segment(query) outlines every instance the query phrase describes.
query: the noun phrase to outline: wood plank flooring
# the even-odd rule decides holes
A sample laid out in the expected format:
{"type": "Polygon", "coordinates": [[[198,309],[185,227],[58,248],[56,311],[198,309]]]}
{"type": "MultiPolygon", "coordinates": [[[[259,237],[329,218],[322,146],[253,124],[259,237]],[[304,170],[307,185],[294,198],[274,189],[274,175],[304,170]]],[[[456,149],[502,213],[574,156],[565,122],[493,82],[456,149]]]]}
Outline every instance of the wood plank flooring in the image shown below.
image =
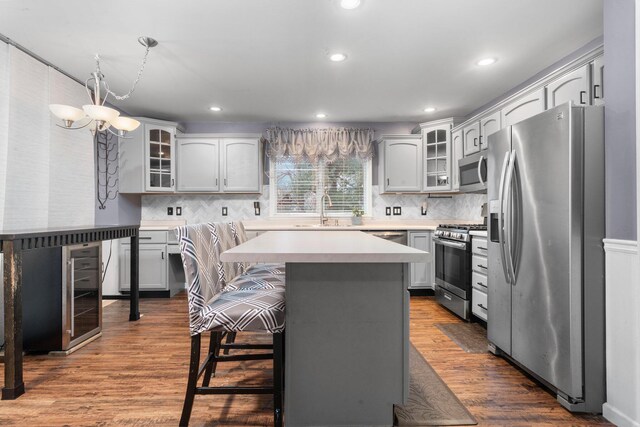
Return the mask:
{"type": "MultiPolygon", "coordinates": [[[[188,365],[189,343],[185,294],[169,299],[145,299],[141,301],[141,312],[145,316],[138,322],[128,322],[128,301],[118,301],[104,308],[104,330],[101,338],[75,353],[64,358],[42,355],[25,357],[25,380],[27,393],[14,401],[0,401],[0,425],[41,426],[98,426],[125,425],[146,426],[177,425],[185,390],[188,365]]],[[[608,425],[603,418],[596,416],[574,416],[562,408],[553,397],[505,361],[489,354],[467,354],[441,332],[434,324],[459,321],[428,297],[414,297],[411,301],[411,341],[483,426],[527,426],[536,425],[559,426],[563,425],[580,426],[608,425]]],[[[270,396],[196,396],[191,426],[272,426],[270,396]]],[[[270,381],[270,362],[250,362],[222,365],[216,384],[231,384],[235,381],[250,384],[270,381]]]]}

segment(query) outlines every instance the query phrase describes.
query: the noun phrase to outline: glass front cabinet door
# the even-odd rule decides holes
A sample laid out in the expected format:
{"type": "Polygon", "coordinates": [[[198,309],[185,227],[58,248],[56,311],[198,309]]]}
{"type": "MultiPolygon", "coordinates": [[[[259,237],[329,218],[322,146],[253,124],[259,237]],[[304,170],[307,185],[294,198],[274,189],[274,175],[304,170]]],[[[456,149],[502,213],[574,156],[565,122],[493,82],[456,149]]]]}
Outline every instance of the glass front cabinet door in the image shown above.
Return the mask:
{"type": "Polygon", "coordinates": [[[174,139],[175,133],[175,129],[168,127],[164,127],[145,124],[145,135],[147,166],[146,171],[146,191],[153,192],[158,192],[165,191],[170,192],[175,190],[175,169],[174,165],[175,151],[175,143],[174,139]]]}
{"type": "Polygon", "coordinates": [[[446,191],[451,189],[451,167],[450,163],[451,155],[451,124],[444,124],[422,129],[424,148],[423,154],[424,162],[424,176],[423,191],[427,192],[434,191],[446,191]]]}

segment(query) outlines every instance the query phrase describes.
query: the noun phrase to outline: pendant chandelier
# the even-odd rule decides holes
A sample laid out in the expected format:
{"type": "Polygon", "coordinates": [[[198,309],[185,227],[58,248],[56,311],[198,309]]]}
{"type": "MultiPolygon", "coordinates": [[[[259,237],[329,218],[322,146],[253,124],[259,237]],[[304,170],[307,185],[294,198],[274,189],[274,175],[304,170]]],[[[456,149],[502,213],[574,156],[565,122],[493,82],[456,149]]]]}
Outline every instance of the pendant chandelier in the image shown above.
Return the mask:
{"type": "Polygon", "coordinates": [[[85,87],[91,103],[78,108],[72,106],[60,104],[53,104],[49,106],[51,112],[62,121],[62,125],[56,124],[60,127],[71,130],[76,130],[88,127],[94,135],[98,132],[107,131],[121,138],[127,137],[125,133],[139,128],[140,122],[130,117],[120,116],[120,112],[104,105],[110,94],[117,100],[123,100],[129,98],[134,91],[141,77],[145,67],[149,51],[158,44],[155,39],[148,37],[141,37],[137,40],[146,48],[144,57],[136,78],[129,92],[123,95],[118,95],[111,90],[100,68],[100,57],[96,53],[96,69],[85,82],[85,87]],[[104,89],[105,96],[101,99],[101,94],[104,89]],[[116,129],[117,133],[110,129],[116,129]]]}

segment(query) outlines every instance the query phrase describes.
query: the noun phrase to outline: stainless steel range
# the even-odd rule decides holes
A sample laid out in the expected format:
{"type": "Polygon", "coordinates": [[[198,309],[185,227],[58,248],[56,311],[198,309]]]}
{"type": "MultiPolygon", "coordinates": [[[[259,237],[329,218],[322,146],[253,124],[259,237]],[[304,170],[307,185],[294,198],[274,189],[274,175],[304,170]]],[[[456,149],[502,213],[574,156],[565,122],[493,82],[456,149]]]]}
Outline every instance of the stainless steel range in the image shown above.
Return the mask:
{"type": "Polygon", "coordinates": [[[471,277],[472,272],[471,259],[471,237],[469,232],[473,230],[486,230],[488,226],[479,224],[452,224],[450,225],[439,225],[435,231],[433,241],[435,245],[435,262],[436,300],[441,304],[465,320],[470,320],[471,296],[472,292],[471,277]]]}

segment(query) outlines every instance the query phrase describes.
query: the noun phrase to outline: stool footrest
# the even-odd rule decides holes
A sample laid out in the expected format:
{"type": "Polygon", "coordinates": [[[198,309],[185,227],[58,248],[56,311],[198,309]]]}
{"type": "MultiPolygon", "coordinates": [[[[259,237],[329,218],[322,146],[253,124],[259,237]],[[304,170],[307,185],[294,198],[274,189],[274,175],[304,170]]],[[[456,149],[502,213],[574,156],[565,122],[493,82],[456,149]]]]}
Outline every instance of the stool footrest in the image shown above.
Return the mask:
{"type": "Polygon", "coordinates": [[[211,394],[215,395],[228,394],[273,394],[273,387],[196,387],[196,394],[211,394]]]}

